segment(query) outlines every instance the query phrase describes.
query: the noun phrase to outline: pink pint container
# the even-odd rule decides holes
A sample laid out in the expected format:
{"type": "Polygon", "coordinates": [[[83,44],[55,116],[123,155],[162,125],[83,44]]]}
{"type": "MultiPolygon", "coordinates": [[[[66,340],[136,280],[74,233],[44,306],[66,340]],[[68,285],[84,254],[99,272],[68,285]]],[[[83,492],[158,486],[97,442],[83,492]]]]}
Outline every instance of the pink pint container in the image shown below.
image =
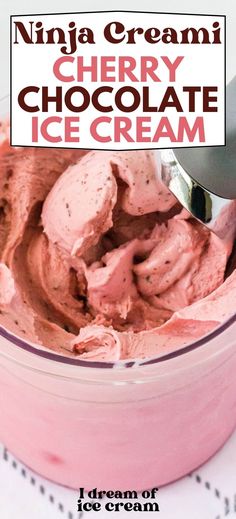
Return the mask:
{"type": "Polygon", "coordinates": [[[0,327],[0,440],[18,458],[41,475],[58,483],[74,488],[127,489],[140,490],[166,484],[190,472],[211,457],[224,443],[236,426],[236,315],[205,337],[174,352],[150,359],[112,363],[91,362],[65,357],[27,342],[0,327]]]}
{"type": "Polygon", "coordinates": [[[58,483],[75,488],[83,486],[88,489],[96,487],[102,489],[143,489],[166,484],[190,472],[203,463],[220,448],[232,432],[236,424],[236,315],[209,335],[182,349],[159,358],[139,361],[120,362],[116,364],[89,362],[63,357],[47,350],[41,350],[0,328],[0,439],[13,454],[38,473],[58,483]]]}

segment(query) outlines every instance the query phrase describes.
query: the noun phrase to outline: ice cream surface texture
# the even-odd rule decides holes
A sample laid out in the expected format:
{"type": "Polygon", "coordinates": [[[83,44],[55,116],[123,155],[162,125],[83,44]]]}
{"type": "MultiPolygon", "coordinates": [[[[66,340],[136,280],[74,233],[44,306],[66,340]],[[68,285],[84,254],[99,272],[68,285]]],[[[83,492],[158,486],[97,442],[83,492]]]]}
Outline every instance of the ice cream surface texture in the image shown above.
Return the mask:
{"type": "Polygon", "coordinates": [[[0,158],[0,325],[27,340],[66,355],[75,355],[88,360],[114,361],[120,359],[150,357],[179,348],[212,330],[236,310],[236,276],[234,272],[225,280],[226,266],[233,247],[233,221],[223,241],[192,219],[179,205],[171,193],[157,180],[153,152],[142,151],[118,152],[22,148],[11,148],[6,137],[1,143],[0,158]]]}

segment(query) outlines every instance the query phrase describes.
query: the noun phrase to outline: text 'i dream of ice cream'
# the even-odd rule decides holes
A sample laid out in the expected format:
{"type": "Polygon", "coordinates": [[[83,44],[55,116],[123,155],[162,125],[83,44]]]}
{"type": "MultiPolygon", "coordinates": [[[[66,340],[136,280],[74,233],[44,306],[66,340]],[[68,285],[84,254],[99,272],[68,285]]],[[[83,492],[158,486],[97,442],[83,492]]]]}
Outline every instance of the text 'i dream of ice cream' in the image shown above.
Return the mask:
{"type": "Polygon", "coordinates": [[[28,45],[58,45],[61,54],[52,64],[52,73],[58,84],[52,89],[47,85],[27,85],[19,91],[18,98],[19,107],[26,113],[32,114],[32,143],[39,143],[39,134],[48,142],[80,142],[80,116],[63,115],[64,110],[80,115],[91,107],[102,114],[92,120],[90,130],[93,140],[100,143],[117,142],[149,142],[158,143],[163,136],[170,143],[187,141],[193,143],[197,137],[199,142],[205,142],[204,115],[188,118],[201,105],[202,114],[218,111],[218,86],[188,85],[182,86],[181,90],[177,90],[178,74],[186,58],[182,52],[175,58],[165,55],[156,57],[152,55],[147,56],[117,55],[118,45],[126,45],[129,50],[141,39],[153,47],[159,43],[177,45],[218,45],[222,43],[220,22],[213,21],[211,31],[203,26],[199,29],[188,27],[178,31],[171,26],[161,30],[156,27],[147,28],[137,27],[128,28],[120,22],[113,21],[105,25],[103,36],[106,41],[114,45],[114,55],[105,56],[101,55],[85,56],[81,54],[86,45],[96,46],[96,35],[90,27],[78,27],[72,20],[68,25],[67,32],[60,27],[45,29],[42,21],[15,21],[13,25],[13,45],[19,45],[20,41],[28,45]],[[150,83],[160,85],[164,80],[169,85],[160,93],[156,88],[156,98],[150,90],[150,83]],[[179,114],[177,126],[173,127],[169,117],[170,109],[179,114]],[[39,121],[38,113],[47,114],[52,104],[57,115],[49,116],[39,121]],[[57,124],[60,129],[57,136],[50,133],[50,124],[57,124]],[[87,84],[97,84],[93,90],[87,88],[87,84]],[[154,113],[157,123],[153,126],[152,116],[154,113]],[[135,120],[126,114],[137,114],[135,120]],[[64,90],[67,84],[73,85],[64,90]],[[136,86],[142,82],[141,89],[136,86]],[[157,122],[157,114],[161,114],[157,122]],[[113,85],[119,83],[118,87],[113,85]],[[58,85],[59,81],[63,86],[58,85]]]}

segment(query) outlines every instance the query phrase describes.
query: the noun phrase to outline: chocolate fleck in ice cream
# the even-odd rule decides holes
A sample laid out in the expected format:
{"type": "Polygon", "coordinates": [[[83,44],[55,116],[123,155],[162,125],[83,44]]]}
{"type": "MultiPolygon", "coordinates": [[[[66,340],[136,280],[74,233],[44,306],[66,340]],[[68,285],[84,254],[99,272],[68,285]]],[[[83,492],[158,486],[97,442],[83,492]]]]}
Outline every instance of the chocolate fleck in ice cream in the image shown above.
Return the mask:
{"type": "Polygon", "coordinates": [[[7,136],[2,138],[0,156],[0,320],[1,326],[28,340],[61,353],[91,359],[112,361],[120,359],[149,357],[178,348],[209,332],[235,311],[236,301],[236,276],[234,272],[225,280],[226,265],[232,250],[234,235],[234,221],[223,241],[191,218],[180,206],[170,192],[156,179],[153,153],[145,151],[111,152],[30,148],[11,148],[7,136]]]}

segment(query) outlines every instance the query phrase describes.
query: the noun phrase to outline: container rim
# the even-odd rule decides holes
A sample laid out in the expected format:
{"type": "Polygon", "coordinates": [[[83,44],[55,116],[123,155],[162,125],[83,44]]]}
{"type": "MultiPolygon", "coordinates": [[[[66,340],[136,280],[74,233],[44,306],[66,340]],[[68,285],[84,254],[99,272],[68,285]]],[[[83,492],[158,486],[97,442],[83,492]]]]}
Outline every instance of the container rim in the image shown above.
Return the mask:
{"type": "Polygon", "coordinates": [[[156,356],[143,359],[138,358],[115,361],[102,361],[84,360],[63,355],[36,344],[28,342],[17,336],[0,326],[0,335],[18,348],[43,359],[52,361],[69,366],[75,366],[85,368],[108,369],[115,369],[119,366],[119,371],[123,369],[132,368],[141,368],[158,364],[185,356],[190,353],[196,350],[206,346],[212,341],[220,336],[224,332],[229,329],[232,325],[236,323],[236,313],[231,316],[219,326],[206,335],[193,342],[189,343],[181,348],[173,351],[156,356]]]}

